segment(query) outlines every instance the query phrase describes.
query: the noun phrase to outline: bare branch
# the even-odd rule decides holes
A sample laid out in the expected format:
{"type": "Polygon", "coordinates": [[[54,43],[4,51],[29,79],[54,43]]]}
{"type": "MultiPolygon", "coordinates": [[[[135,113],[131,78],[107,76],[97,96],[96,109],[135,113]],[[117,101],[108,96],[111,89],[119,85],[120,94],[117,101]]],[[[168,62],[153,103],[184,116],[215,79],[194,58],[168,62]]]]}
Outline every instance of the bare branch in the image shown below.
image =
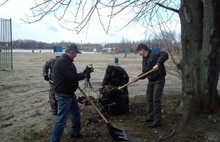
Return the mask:
{"type": "MultiPolygon", "coordinates": [[[[79,13],[82,2],[81,0],[80,0],[80,4],[79,2],[76,12],[76,14],[74,22],[76,22],[76,18],[77,18],[79,13]]],[[[82,13],[84,14],[84,9],[82,9],[82,13]]],[[[83,7],[85,7],[84,5],[83,7]]]]}
{"type": "MultiPolygon", "coordinates": [[[[48,0],[46,1],[45,1],[39,4],[36,3],[36,6],[31,8],[33,16],[34,17],[39,17],[37,18],[33,21],[29,21],[28,19],[26,20],[21,19],[21,20],[30,24],[33,23],[37,22],[41,20],[47,15],[51,13],[56,11],[59,7],[59,5],[58,8],[55,8],[57,5],[61,4],[63,0],[57,1],[59,2],[54,3],[54,5],[52,5],[49,9],[45,11],[44,9],[45,7],[48,8],[50,3],[52,3],[52,1],[48,0]],[[36,8],[40,8],[39,9],[37,12],[39,11],[39,13],[37,13],[33,10],[36,8]],[[41,7],[42,6],[44,7],[41,7]]],[[[32,16],[28,16],[26,17],[30,17],[32,16]]]]}
{"type": "Polygon", "coordinates": [[[159,5],[159,6],[172,11],[178,13],[179,13],[179,10],[166,6],[159,3],[155,3],[158,5],[159,5]]]}
{"type": "Polygon", "coordinates": [[[94,11],[97,7],[98,3],[99,5],[99,0],[97,0],[94,5],[94,6],[91,7],[91,8],[85,17],[82,21],[83,22],[79,23],[79,25],[75,28],[77,29],[81,26],[82,26],[77,33],[77,34],[81,32],[80,31],[84,30],[83,29],[89,21],[90,20],[92,15],[94,11]]]}
{"type": "Polygon", "coordinates": [[[65,16],[71,2],[70,0],[67,4],[63,4],[67,6],[66,7],[64,10],[62,15],[58,18],[55,13],[54,15],[59,21],[65,17],[63,16],[65,16]]]}
{"type": "Polygon", "coordinates": [[[4,5],[5,4],[7,4],[5,3],[9,1],[10,0],[6,0],[0,4],[0,7],[4,5]]]}
{"type": "Polygon", "coordinates": [[[103,30],[107,33],[108,32],[105,28],[104,23],[102,21],[101,16],[98,8],[97,11],[97,12],[100,24],[101,24],[103,30]]]}
{"type": "Polygon", "coordinates": [[[120,1],[112,0],[103,1],[99,0],[59,0],[44,0],[39,3],[35,0],[35,6],[31,8],[32,16],[27,16],[27,20],[22,20],[28,23],[34,23],[39,21],[47,15],[53,13],[54,17],[59,21],[59,25],[63,28],[70,30],[76,31],[78,33],[82,31],[90,22],[93,15],[96,15],[103,30],[108,34],[109,31],[112,24],[112,19],[116,16],[124,14],[123,19],[129,17],[128,21],[123,27],[117,31],[119,31],[133,23],[141,25],[152,25],[155,19],[155,14],[162,11],[159,10],[161,6],[169,5],[171,2],[174,7],[177,7],[176,3],[171,0],[170,1],[164,0],[157,0],[158,3],[155,3],[155,0],[124,0],[120,1]],[[107,12],[106,14],[106,10],[110,10],[107,12]],[[73,18],[69,17],[72,16],[73,18]],[[159,7],[156,6],[159,5],[159,7]]]}
{"type": "Polygon", "coordinates": [[[136,2],[134,1],[127,4],[127,5],[122,7],[119,11],[111,15],[112,16],[114,16],[120,13],[121,12],[134,3],[136,2]]]}
{"type": "MultiPolygon", "coordinates": [[[[171,33],[170,29],[168,27],[164,27],[168,25],[164,24],[161,24],[162,23],[164,22],[160,22],[160,27],[159,25],[159,27],[165,43],[168,51],[171,57],[171,59],[178,69],[181,69],[179,68],[180,58],[177,62],[177,59],[175,57],[175,52],[173,52],[173,48],[175,44],[176,48],[174,48],[178,51],[179,51],[178,46],[177,44],[174,36],[170,36],[166,34],[168,33],[171,33]],[[168,40],[171,40],[175,42],[168,42],[168,40]],[[164,32],[165,29],[167,29],[170,31],[166,31],[164,32]]],[[[157,14],[157,17],[158,21],[164,21],[161,15],[159,14],[157,14]]],[[[177,56],[180,57],[180,56],[181,55],[177,56]]]]}

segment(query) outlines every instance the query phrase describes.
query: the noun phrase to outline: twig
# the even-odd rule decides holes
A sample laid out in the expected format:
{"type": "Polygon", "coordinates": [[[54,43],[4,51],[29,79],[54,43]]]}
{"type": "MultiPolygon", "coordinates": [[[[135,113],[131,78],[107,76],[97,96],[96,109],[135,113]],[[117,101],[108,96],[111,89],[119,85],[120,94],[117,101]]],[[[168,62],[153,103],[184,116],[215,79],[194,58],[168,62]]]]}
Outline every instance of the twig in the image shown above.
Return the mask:
{"type": "Polygon", "coordinates": [[[10,0],[5,0],[4,2],[0,4],[0,7],[4,5],[5,3],[9,1],[10,0]]]}
{"type": "Polygon", "coordinates": [[[172,11],[178,13],[179,13],[179,10],[166,6],[163,5],[159,3],[155,3],[158,5],[159,5],[159,6],[172,11]]]}
{"type": "Polygon", "coordinates": [[[163,138],[161,138],[160,137],[159,142],[164,141],[168,139],[174,135],[175,135],[176,131],[174,128],[173,131],[167,136],[163,138]]]}

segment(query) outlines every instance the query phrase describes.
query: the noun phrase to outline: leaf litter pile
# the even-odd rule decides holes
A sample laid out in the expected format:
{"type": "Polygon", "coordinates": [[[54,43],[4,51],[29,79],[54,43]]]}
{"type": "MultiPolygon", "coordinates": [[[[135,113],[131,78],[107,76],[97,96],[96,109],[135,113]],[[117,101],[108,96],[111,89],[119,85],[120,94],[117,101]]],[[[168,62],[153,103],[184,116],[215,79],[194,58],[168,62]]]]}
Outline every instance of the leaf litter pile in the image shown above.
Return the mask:
{"type": "MultiPolygon", "coordinates": [[[[148,142],[171,141],[186,142],[184,141],[197,142],[206,141],[212,139],[213,135],[209,134],[207,130],[208,128],[215,124],[219,124],[213,128],[220,130],[216,127],[218,127],[220,122],[219,118],[220,114],[211,118],[204,118],[204,117],[195,123],[199,125],[196,130],[193,126],[188,128],[180,133],[177,133],[175,129],[178,123],[181,118],[181,114],[176,114],[176,108],[178,107],[180,100],[180,94],[165,94],[162,99],[162,126],[155,128],[148,128],[148,123],[144,122],[146,115],[146,107],[145,96],[140,95],[134,97],[130,99],[130,107],[131,111],[127,114],[119,115],[114,115],[104,114],[107,119],[114,126],[123,130],[126,134],[130,142],[148,142]],[[210,123],[204,125],[203,121],[207,121],[208,119],[210,123]]],[[[79,106],[81,106],[82,129],[82,133],[86,135],[84,139],[74,139],[70,138],[69,133],[70,128],[71,124],[68,119],[67,124],[62,138],[62,142],[112,142],[114,141],[109,134],[105,123],[99,115],[95,110],[89,103],[87,102],[79,106]]],[[[48,141],[50,136],[55,118],[48,120],[49,126],[44,132],[40,132],[36,133],[32,132],[27,133],[23,139],[25,142],[33,141],[34,138],[37,141],[48,141]]],[[[100,109],[99,104],[94,98],[91,98],[98,108],[100,109]]],[[[214,137],[215,139],[219,140],[218,137],[214,137]]]]}

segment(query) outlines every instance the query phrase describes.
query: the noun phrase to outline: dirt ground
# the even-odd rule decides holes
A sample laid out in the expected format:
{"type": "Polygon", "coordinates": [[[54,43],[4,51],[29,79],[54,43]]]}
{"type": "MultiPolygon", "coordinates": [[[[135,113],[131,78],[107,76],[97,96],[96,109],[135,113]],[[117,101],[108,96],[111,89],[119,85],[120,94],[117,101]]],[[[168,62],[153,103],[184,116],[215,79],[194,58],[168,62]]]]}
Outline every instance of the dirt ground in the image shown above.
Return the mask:
{"type": "MultiPolygon", "coordinates": [[[[49,53],[14,53],[14,70],[8,70],[0,71],[0,142],[48,142],[51,134],[53,125],[56,117],[52,115],[50,106],[48,100],[49,100],[48,95],[49,86],[48,82],[44,81],[42,75],[42,65],[50,58],[61,54],[49,53]]],[[[220,142],[220,138],[219,134],[220,130],[220,113],[211,115],[195,116],[196,122],[192,123],[192,127],[188,129],[183,133],[177,135],[173,128],[178,122],[181,116],[175,112],[180,100],[181,85],[181,81],[178,77],[176,70],[170,60],[165,63],[168,73],[166,78],[166,82],[162,101],[163,115],[162,126],[155,129],[149,129],[143,121],[146,115],[145,108],[145,95],[147,80],[142,80],[129,86],[129,92],[131,111],[129,114],[117,116],[106,116],[110,123],[116,127],[124,130],[129,139],[130,142],[142,142],[171,141],[210,142],[220,142]]],[[[79,54],[74,62],[79,72],[83,71],[86,65],[93,64],[95,71],[92,75],[91,80],[92,86],[96,91],[101,87],[100,85],[105,73],[106,66],[114,63],[115,56],[119,58],[119,65],[125,68],[131,79],[141,73],[141,57],[130,53],[125,59],[123,54],[79,54]]],[[[87,135],[84,140],[69,139],[70,122],[68,121],[62,138],[62,142],[80,141],[89,142],[113,142],[112,138],[109,135],[105,123],[91,106],[85,106],[81,105],[82,127],[82,132],[87,135]]],[[[84,91],[89,95],[93,96],[96,98],[98,94],[88,88],[84,91]]],[[[85,81],[81,81],[79,85],[83,88],[85,85],[85,81]]],[[[77,96],[81,96],[80,92],[76,92],[77,96]]]]}

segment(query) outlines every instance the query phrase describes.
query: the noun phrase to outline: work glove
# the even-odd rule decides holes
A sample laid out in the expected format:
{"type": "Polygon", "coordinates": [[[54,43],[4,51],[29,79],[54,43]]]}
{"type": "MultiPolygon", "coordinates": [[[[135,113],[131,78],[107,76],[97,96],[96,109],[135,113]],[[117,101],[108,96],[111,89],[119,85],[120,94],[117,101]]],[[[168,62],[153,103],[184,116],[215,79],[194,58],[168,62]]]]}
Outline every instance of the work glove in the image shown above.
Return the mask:
{"type": "Polygon", "coordinates": [[[88,79],[92,77],[90,75],[93,71],[94,73],[94,68],[92,67],[86,66],[86,69],[82,72],[84,73],[86,78],[88,79]]]}
{"type": "Polygon", "coordinates": [[[49,81],[49,77],[48,76],[44,76],[44,80],[49,81]]]}

